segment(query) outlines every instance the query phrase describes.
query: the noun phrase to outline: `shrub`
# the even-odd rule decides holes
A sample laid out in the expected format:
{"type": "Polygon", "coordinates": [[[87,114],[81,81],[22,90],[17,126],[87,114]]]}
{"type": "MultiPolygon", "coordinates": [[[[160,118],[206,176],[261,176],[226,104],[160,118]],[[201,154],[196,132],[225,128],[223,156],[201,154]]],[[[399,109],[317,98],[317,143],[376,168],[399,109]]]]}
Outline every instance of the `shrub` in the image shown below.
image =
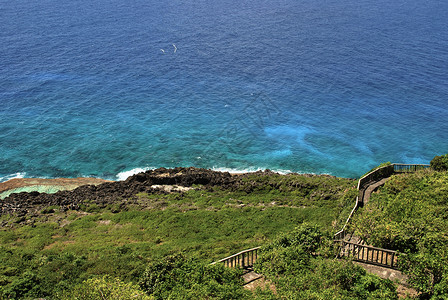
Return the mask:
{"type": "Polygon", "coordinates": [[[8,299],[19,299],[27,297],[35,298],[46,294],[41,290],[40,281],[42,280],[35,274],[31,272],[24,272],[23,275],[16,279],[8,286],[1,291],[0,296],[4,296],[8,299]]]}
{"type": "Polygon", "coordinates": [[[432,253],[428,250],[413,254],[409,253],[409,254],[400,258],[400,266],[403,271],[408,277],[408,283],[418,291],[429,298],[429,296],[434,296],[436,300],[439,297],[443,297],[439,299],[446,299],[448,294],[447,285],[448,270],[446,263],[448,256],[448,251],[445,245],[444,249],[439,249],[438,254],[432,253]]]}
{"type": "Polygon", "coordinates": [[[156,299],[242,299],[247,298],[248,292],[243,289],[241,282],[241,270],[226,268],[222,264],[208,265],[193,259],[187,259],[183,254],[169,255],[163,259],[149,264],[140,281],[140,287],[148,294],[156,299]]]}
{"type": "Polygon", "coordinates": [[[117,278],[113,278],[107,275],[100,278],[91,278],[76,286],[72,289],[61,294],[57,297],[62,300],[82,300],[86,299],[91,300],[98,300],[109,299],[120,300],[135,299],[139,300],[154,299],[141,290],[138,285],[131,283],[126,283],[117,278]]]}
{"type": "Polygon", "coordinates": [[[86,207],[85,211],[91,213],[99,212],[100,211],[100,207],[97,204],[93,203],[86,207]]]}
{"type": "MultiPolygon", "coordinates": [[[[352,221],[352,225],[357,235],[362,237],[368,243],[376,247],[398,250],[408,254],[399,256],[399,265],[402,272],[408,276],[408,284],[422,294],[421,298],[441,299],[448,296],[446,280],[448,276],[448,238],[446,231],[448,224],[448,212],[447,208],[448,172],[428,171],[393,176],[384,186],[379,193],[375,193],[365,207],[356,214],[352,221]]],[[[430,163],[434,166],[434,160],[430,163]]]]}
{"type": "Polygon", "coordinates": [[[281,235],[277,238],[270,244],[266,246],[264,250],[269,250],[282,247],[284,248],[289,247],[299,247],[309,254],[314,254],[319,251],[325,240],[329,239],[328,234],[323,232],[317,225],[311,225],[307,223],[303,223],[292,231],[288,233],[281,235]]]}
{"type": "Polygon", "coordinates": [[[267,251],[259,251],[261,252],[256,262],[255,267],[256,272],[260,273],[267,276],[276,276],[286,274],[290,275],[295,274],[299,274],[304,270],[308,269],[310,259],[310,255],[303,250],[300,246],[295,246],[291,247],[282,248],[284,247],[277,248],[267,251]]]}
{"type": "Polygon", "coordinates": [[[342,261],[316,256],[317,253],[322,253],[322,249],[327,247],[328,235],[320,231],[318,227],[303,224],[290,233],[283,235],[270,244],[262,248],[254,267],[256,272],[261,273],[274,283],[279,298],[286,299],[398,299],[396,289],[391,281],[382,279],[376,276],[367,274],[365,270],[349,261],[342,261]]]}
{"type": "Polygon", "coordinates": [[[436,171],[447,171],[448,169],[448,154],[444,154],[446,155],[436,156],[431,160],[430,164],[431,168],[435,170],[436,171]]]}
{"type": "Polygon", "coordinates": [[[397,299],[398,297],[395,286],[391,280],[385,280],[370,274],[366,274],[360,278],[358,282],[356,282],[353,289],[354,293],[358,299],[382,299],[386,300],[391,299],[397,299]]]}
{"type": "Polygon", "coordinates": [[[292,231],[281,235],[272,242],[261,249],[260,254],[254,266],[256,271],[257,272],[274,277],[278,275],[287,274],[297,274],[307,269],[307,267],[311,258],[311,254],[315,254],[321,246],[324,239],[324,235],[318,226],[305,223],[303,223],[292,231]]]}

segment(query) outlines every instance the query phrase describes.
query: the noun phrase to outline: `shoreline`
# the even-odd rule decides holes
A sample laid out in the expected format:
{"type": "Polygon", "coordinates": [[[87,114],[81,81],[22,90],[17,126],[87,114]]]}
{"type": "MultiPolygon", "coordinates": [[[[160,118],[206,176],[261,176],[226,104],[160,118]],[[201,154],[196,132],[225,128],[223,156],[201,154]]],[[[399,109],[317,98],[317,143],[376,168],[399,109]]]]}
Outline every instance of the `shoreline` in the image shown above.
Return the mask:
{"type": "MultiPolygon", "coordinates": [[[[166,167],[162,166],[160,167],[138,167],[128,170],[119,172],[115,175],[101,176],[92,177],[92,175],[86,175],[80,174],[75,177],[54,177],[45,175],[41,177],[38,175],[33,175],[29,177],[27,172],[18,172],[0,176],[0,185],[13,179],[37,179],[42,180],[47,179],[51,180],[64,178],[66,179],[89,178],[110,181],[114,182],[119,181],[123,181],[137,174],[160,169],[190,168],[203,169],[224,173],[237,174],[242,174],[253,173],[268,170],[282,175],[293,174],[327,175],[341,177],[327,173],[318,173],[288,170],[284,169],[274,169],[259,167],[251,167],[239,169],[238,168],[218,167],[207,167],[185,166],[166,167]]],[[[347,176],[342,178],[348,178],[347,176]]]]}
{"type": "Polygon", "coordinates": [[[22,192],[26,192],[28,193],[35,192],[51,194],[61,191],[71,191],[81,186],[92,185],[96,186],[105,183],[115,183],[124,182],[134,177],[143,176],[142,174],[149,172],[159,174],[156,176],[165,177],[174,176],[173,172],[176,170],[201,170],[207,172],[217,173],[223,175],[227,174],[231,177],[242,176],[259,173],[265,173],[276,174],[284,176],[292,175],[315,176],[322,176],[337,177],[329,174],[319,174],[297,173],[294,172],[284,173],[267,169],[263,170],[260,169],[255,171],[240,171],[221,168],[220,170],[212,169],[207,169],[191,167],[187,168],[182,167],[174,168],[165,168],[161,168],[144,170],[140,168],[127,171],[128,176],[124,179],[120,180],[109,180],[100,178],[88,177],[66,178],[13,178],[3,182],[0,182],[0,200],[3,200],[13,194],[18,194],[22,192]],[[135,170],[139,172],[130,174],[135,170]]]}
{"type": "Polygon", "coordinates": [[[53,193],[59,191],[68,190],[68,191],[76,189],[78,187],[85,185],[97,185],[113,181],[97,178],[80,177],[76,178],[56,178],[52,179],[40,178],[14,178],[0,183],[0,200],[1,200],[9,196],[10,194],[24,192],[33,192],[35,191],[49,193],[53,193]]]}

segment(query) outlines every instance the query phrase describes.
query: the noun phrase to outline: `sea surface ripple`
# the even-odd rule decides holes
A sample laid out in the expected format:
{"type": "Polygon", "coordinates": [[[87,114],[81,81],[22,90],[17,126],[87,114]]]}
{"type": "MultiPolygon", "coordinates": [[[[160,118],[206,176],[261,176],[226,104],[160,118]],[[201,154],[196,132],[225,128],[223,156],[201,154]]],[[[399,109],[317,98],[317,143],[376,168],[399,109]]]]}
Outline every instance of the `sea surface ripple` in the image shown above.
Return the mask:
{"type": "Polygon", "coordinates": [[[51,0],[29,1],[2,1],[0,13],[0,182],[15,177],[68,177],[89,176],[118,180],[140,170],[161,167],[192,166],[234,171],[269,169],[285,172],[324,173],[346,177],[357,177],[381,162],[428,163],[433,156],[448,153],[448,2],[441,0],[416,1],[316,0],[168,1],[140,0],[131,1],[105,0],[51,0]]]}

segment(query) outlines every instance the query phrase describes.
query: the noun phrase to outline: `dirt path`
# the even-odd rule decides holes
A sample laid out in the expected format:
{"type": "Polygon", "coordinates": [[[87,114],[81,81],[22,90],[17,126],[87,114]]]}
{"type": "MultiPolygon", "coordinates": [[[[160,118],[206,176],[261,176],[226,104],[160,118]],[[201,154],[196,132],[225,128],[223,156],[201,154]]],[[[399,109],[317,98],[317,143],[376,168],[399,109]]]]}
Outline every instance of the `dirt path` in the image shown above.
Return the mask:
{"type": "Polygon", "coordinates": [[[252,291],[257,290],[255,289],[260,288],[263,290],[267,288],[271,290],[274,294],[276,294],[276,290],[274,285],[268,280],[265,279],[263,275],[256,273],[251,269],[248,269],[246,273],[243,276],[244,284],[244,288],[249,290],[252,291]]]}
{"type": "MultiPolygon", "coordinates": [[[[389,279],[397,284],[397,291],[400,298],[404,298],[408,296],[414,297],[418,295],[417,291],[409,287],[407,283],[407,276],[400,271],[396,270],[375,265],[368,264],[360,262],[353,262],[363,268],[367,271],[367,272],[378,276],[384,279],[389,279]]],[[[390,179],[390,177],[376,182],[368,186],[364,193],[363,202],[364,205],[369,202],[372,193],[381,186],[385,184],[386,181],[390,179]]],[[[365,244],[366,243],[356,236],[350,236],[350,241],[361,244],[365,244]]]]}
{"type": "Polygon", "coordinates": [[[400,298],[404,298],[408,295],[414,297],[418,295],[418,292],[414,289],[410,288],[407,282],[407,276],[399,271],[397,270],[386,268],[379,266],[358,262],[354,262],[355,264],[360,266],[366,270],[367,272],[378,276],[384,279],[389,279],[397,284],[397,291],[400,298]]]}
{"type": "Polygon", "coordinates": [[[379,187],[385,184],[386,181],[390,179],[390,176],[389,178],[385,178],[372,184],[368,186],[364,193],[363,204],[365,205],[370,199],[371,194],[379,187]]]}

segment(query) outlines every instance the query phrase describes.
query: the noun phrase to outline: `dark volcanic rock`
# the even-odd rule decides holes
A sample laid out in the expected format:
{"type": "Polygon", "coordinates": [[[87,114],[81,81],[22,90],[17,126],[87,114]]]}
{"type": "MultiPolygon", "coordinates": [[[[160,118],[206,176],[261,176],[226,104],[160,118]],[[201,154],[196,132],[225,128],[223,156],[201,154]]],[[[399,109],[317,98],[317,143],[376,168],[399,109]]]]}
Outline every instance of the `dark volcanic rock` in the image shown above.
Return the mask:
{"type": "MultiPolygon", "coordinates": [[[[105,207],[113,203],[125,208],[128,204],[148,205],[139,200],[138,193],[157,194],[165,194],[169,192],[162,186],[174,186],[191,187],[195,185],[201,185],[206,189],[210,189],[215,186],[219,186],[230,191],[238,190],[248,193],[256,191],[268,184],[272,188],[279,188],[280,183],[275,181],[271,182],[244,180],[253,173],[249,173],[237,175],[233,175],[227,172],[221,172],[190,167],[192,168],[180,168],[168,169],[162,168],[137,174],[124,181],[108,182],[97,185],[83,185],[71,191],[62,191],[52,194],[40,193],[36,192],[12,194],[0,202],[0,215],[13,213],[19,216],[23,216],[38,213],[44,208],[50,206],[59,206],[61,211],[78,210],[85,205],[95,204],[101,208],[105,207]]],[[[291,182],[291,187],[295,189],[309,189],[314,187],[303,186],[298,182],[291,182]]],[[[254,173],[259,175],[276,176],[274,172],[267,170],[254,173]]],[[[326,175],[307,175],[302,176],[311,177],[315,176],[334,177],[326,175]]]]}
{"type": "Polygon", "coordinates": [[[0,202],[0,214],[8,214],[15,213],[19,215],[23,215],[43,208],[49,206],[60,206],[62,210],[75,210],[79,209],[80,205],[86,201],[92,202],[102,207],[114,202],[135,198],[136,194],[144,192],[153,193],[165,193],[163,190],[151,188],[154,185],[175,185],[187,187],[194,185],[199,185],[212,186],[217,185],[225,187],[231,186],[235,181],[235,177],[226,172],[219,172],[205,169],[191,168],[179,168],[171,169],[159,168],[161,169],[152,170],[132,176],[125,181],[109,182],[98,185],[87,185],[81,186],[71,191],[62,191],[52,194],[34,192],[28,193],[24,192],[11,195],[0,202]]]}

